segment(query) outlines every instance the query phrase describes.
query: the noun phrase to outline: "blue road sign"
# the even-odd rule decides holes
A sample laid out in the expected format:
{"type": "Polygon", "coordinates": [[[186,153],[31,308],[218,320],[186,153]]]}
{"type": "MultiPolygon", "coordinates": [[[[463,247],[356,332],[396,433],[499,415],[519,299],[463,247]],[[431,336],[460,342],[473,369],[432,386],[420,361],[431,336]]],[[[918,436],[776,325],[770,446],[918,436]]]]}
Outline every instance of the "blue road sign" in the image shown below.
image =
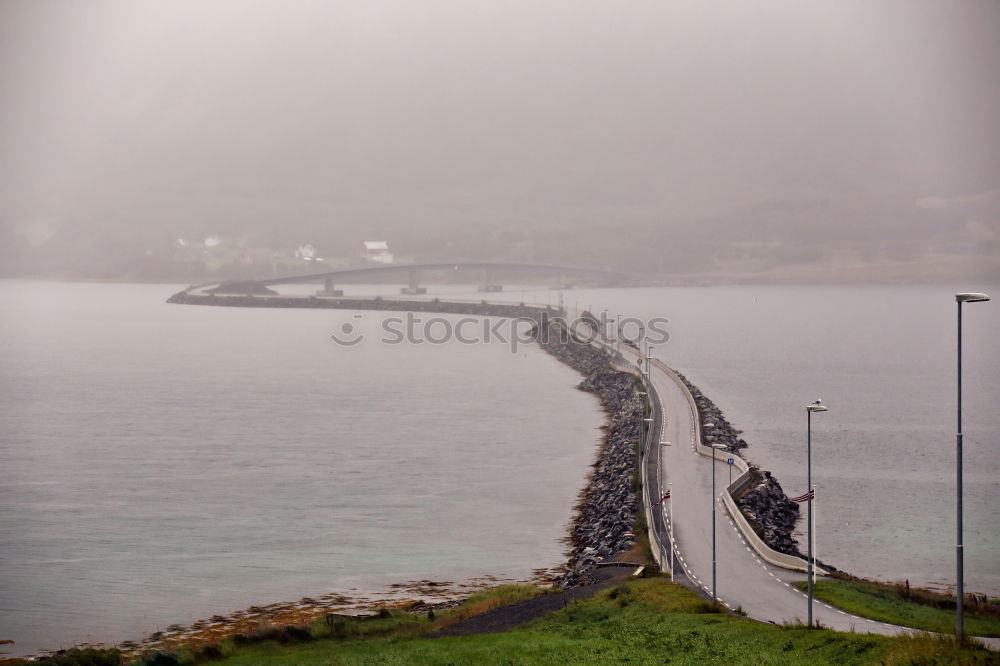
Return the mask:
{"type": "Polygon", "coordinates": [[[727,462],[729,465],[733,465],[734,463],[734,458],[729,458],[728,457],[727,462]]]}

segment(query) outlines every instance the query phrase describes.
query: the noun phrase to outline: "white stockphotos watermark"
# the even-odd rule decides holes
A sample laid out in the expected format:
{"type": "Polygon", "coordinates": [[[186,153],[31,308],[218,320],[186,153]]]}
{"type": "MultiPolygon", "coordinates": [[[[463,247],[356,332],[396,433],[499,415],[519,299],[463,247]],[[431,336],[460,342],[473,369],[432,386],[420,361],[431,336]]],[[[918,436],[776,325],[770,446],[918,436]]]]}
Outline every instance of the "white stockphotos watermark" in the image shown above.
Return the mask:
{"type": "MultiPolygon", "coordinates": [[[[670,335],[667,329],[670,319],[659,317],[644,319],[633,317],[610,318],[605,314],[568,319],[560,314],[542,313],[539,319],[524,317],[456,315],[448,316],[407,311],[393,316],[380,315],[378,341],[384,344],[441,345],[456,342],[463,344],[506,344],[515,354],[519,347],[535,343],[545,344],[552,341],[564,344],[574,341],[584,344],[598,342],[608,345],[620,343],[633,344],[644,339],[652,346],[669,342],[670,335]],[[540,320],[547,322],[547,326],[538,325],[540,320]]],[[[364,343],[369,337],[358,324],[346,321],[330,337],[338,345],[352,347],[364,343]]],[[[360,323],[366,315],[356,312],[352,317],[360,323]]]]}

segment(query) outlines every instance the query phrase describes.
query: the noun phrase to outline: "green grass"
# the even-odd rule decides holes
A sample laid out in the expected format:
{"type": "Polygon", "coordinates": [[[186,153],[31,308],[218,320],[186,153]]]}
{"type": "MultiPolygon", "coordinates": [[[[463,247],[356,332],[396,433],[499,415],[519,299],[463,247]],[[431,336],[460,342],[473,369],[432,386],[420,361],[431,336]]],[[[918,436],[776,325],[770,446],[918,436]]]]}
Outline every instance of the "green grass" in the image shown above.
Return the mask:
{"type": "MultiPolygon", "coordinates": [[[[1000,664],[1000,656],[977,647],[960,646],[950,639],[927,636],[895,638],[766,625],[721,613],[689,591],[657,577],[623,584],[507,633],[430,639],[421,634],[431,625],[420,619],[400,633],[398,620],[392,632],[367,638],[357,636],[289,645],[268,642],[246,646],[227,646],[226,666],[269,664],[290,666],[375,664],[390,665],[451,664],[517,665],[582,664],[696,664],[715,663],[767,665],[858,664],[1000,664]]],[[[382,619],[366,622],[375,631],[382,619]]]]}
{"type": "MultiPolygon", "coordinates": [[[[915,591],[908,600],[897,585],[851,580],[822,580],[814,582],[814,593],[815,597],[853,614],[871,619],[932,632],[953,633],[955,629],[955,613],[953,608],[941,608],[943,597],[931,595],[921,591],[915,591]]],[[[979,614],[966,609],[964,620],[966,633],[975,636],[1000,636],[1000,617],[979,614]]],[[[795,585],[804,590],[806,586],[804,581],[795,585]]]]}

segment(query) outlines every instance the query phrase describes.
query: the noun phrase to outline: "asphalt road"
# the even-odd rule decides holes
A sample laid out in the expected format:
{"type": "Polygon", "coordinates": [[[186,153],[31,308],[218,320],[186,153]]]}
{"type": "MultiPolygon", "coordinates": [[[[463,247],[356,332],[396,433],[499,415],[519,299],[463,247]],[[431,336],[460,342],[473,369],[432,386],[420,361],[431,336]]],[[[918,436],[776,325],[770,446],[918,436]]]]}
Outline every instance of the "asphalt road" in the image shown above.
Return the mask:
{"type": "MultiPolygon", "coordinates": [[[[805,574],[776,567],[765,562],[747,545],[719,499],[729,480],[729,468],[725,461],[715,461],[715,491],[713,495],[712,460],[694,450],[694,416],[683,389],[670,375],[653,364],[651,379],[659,409],[654,427],[653,442],[670,442],[669,446],[653,444],[648,461],[647,504],[655,502],[670,486],[676,555],[675,575],[684,575],[711,597],[713,588],[712,562],[713,544],[712,508],[715,503],[716,569],[715,587],[719,601],[732,609],[740,609],[753,619],[772,623],[807,622],[807,595],[791,586],[794,581],[805,580],[805,574]]],[[[866,633],[896,634],[913,630],[857,617],[814,600],[813,620],[833,629],[866,633]]],[[[656,508],[653,522],[662,543],[668,544],[667,527],[670,505],[666,501],[656,508]]],[[[634,350],[622,348],[626,359],[634,363],[637,358],[634,350]]]]}

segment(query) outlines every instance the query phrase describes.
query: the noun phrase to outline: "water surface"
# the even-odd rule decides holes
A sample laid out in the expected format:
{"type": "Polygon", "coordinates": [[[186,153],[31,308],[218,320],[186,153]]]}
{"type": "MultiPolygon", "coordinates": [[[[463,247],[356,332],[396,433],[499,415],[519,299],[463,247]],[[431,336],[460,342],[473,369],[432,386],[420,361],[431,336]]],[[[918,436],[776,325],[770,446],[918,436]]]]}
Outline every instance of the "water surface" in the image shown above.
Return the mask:
{"type": "Polygon", "coordinates": [[[534,569],[561,564],[567,523],[594,456],[604,418],[594,396],[573,389],[582,377],[534,346],[513,355],[502,345],[335,346],[329,335],[347,321],[377,337],[376,320],[355,321],[349,312],[177,306],[162,302],[179,286],[0,281],[0,374],[0,638],[16,640],[15,653],[88,641],[133,640],[165,627],[247,607],[354,589],[359,594],[415,579],[460,581],[479,576],[526,579],[534,569]]]}

